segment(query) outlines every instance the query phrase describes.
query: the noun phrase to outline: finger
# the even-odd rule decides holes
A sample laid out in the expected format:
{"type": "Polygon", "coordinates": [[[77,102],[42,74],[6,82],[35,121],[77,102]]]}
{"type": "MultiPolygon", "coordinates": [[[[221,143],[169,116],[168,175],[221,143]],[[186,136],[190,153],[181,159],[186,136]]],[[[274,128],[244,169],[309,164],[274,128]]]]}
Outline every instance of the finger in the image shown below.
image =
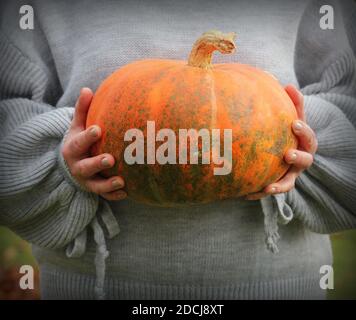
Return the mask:
{"type": "Polygon", "coordinates": [[[85,128],[88,110],[93,96],[91,89],[87,88],[82,88],[78,99],[76,103],[74,114],[71,126],[71,129],[78,129],[82,130],[85,128]]]}
{"type": "Polygon", "coordinates": [[[287,192],[294,188],[295,184],[295,181],[297,177],[300,172],[300,170],[294,167],[292,167],[283,178],[276,182],[271,184],[265,188],[264,192],[268,193],[269,194],[274,194],[287,192]]]}
{"type": "Polygon", "coordinates": [[[268,193],[262,192],[256,192],[258,193],[253,193],[246,196],[245,199],[246,200],[258,200],[265,197],[269,195],[268,193]]]}
{"type": "Polygon", "coordinates": [[[313,154],[316,152],[317,148],[317,140],[316,136],[314,132],[306,123],[299,120],[295,120],[297,121],[294,121],[292,126],[294,134],[298,137],[298,143],[299,141],[298,148],[313,154]]]}
{"type": "Polygon", "coordinates": [[[101,194],[101,196],[107,200],[112,201],[116,201],[125,199],[127,197],[127,193],[126,192],[122,190],[117,190],[119,191],[115,191],[108,193],[101,194]]]}
{"type": "Polygon", "coordinates": [[[298,118],[303,121],[305,121],[304,104],[304,98],[300,91],[294,86],[290,84],[285,87],[285,89],[286,91],[289,96],[294,104],[297,112],[298,118]]]}
{"type": "Polygon", "coordinates": [[[292,164],[299,169],[303,170],[308,168],[312,165],[313,161],[313,155],[310,153],[294,149],[291,149],[286,152],[284,159],[288,164],[292,164]]]}
{"type": "Polygon", "coordinates": [[[101,178],[95,178],[86,180],[85,183],[86,188],[93,192],[97,194],[102,194],[109,193],[113,191],[115,191],[124,187],[124,182],[123,178],[118,176],[115,176],[107,179],[101,178]]]}
{"type": "Polygon", "coordinates": [[[113,166],[115,162],[115,160],[113,156],[109,154],[102,154],[94,157],[88,158],[87,158],[77,161],[74,165],[73,173],[76,177],[77,176],[85,178],[88,178],[96,174],[105,169],[109,168],[113,166]]]}
{"type": "Polygon", "coordinates": [[[79,133],[74,135],[73,135],[68,142],[68,146],[69,152],[72,157],[79,157],[87,153],[91,145],[97,141],[100,138],[101,134],[101,130],[99,126],[95,125],[94,125],[79,133]]]}

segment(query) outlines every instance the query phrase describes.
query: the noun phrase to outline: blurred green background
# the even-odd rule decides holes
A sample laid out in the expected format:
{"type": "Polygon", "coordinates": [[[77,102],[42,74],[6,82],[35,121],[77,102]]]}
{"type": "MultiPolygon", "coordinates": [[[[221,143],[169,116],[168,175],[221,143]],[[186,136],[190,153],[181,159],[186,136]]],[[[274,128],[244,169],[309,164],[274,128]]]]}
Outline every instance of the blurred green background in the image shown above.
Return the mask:
{"type": "Polygon", "coordinates": [[[30,245],[6,228],[0,226],[0,300],[9,299],[13,300],[18,299],[39,299],[40,297],[39,289],[38,268],[37,264],[31,253],[30,245]],[[35,290],[23,290],[19,288],[19,278],[23,275],[18,273],[21,265],[30,265],[34,267],[35,271],[35,290]]]}
{"type": "MultiPolygon", "coordinates": [[[[37,266],[35,261],[31,254],[30,248],[28,244],[6,228],[0,226],[0,299],[36,299],[40,298],[38,291],[28,290],[24,292],[24,290],[15,290],[18,283],[18,269],[20,265],[28,264],[34,266],[36,271],[38,272],[37,266]]],[[[334,255],[334,290],[328,290],[328,299],[356,299],[356,230],[335,234],[332,237],[332,243],[334,255]]]]}

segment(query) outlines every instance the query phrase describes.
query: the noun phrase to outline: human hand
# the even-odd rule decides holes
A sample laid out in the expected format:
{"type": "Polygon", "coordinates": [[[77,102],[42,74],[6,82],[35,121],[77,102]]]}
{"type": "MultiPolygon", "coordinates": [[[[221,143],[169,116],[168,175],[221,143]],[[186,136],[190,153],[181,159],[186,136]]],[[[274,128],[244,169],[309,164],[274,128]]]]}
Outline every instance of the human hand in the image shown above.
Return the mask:
{"type": "Polygon", "coordinates": [[[66,162],[70,172],[77,182],[87,190],[98,194],[108,200],[121,200],[127,196],[126,192],[121,189],[125,186],[123,178],[119,176],[115,176],[108,178],[104,178],[99,175],[100,171],[107,169],[113,166],[115,162],[114,157],[110,154],[101,154],[90,158],[89,150],[92,144],[101,138],[101,130],[99,126],[93,125],[85,130],[85,125],[88,111],[93,95],[92,91],[88,88],[83,88],[77,101],[73,119],[68,133],[66,137],[61,150],[63,157],[66,162]]]}
{"type": "Polygon", "coordinates": [[[284,160],[291,165],[290,169],[287,172],[280,180],[267,186],[261,192],[250,194],[245,197],[246,200],[258,200],[269,195],[288,192],[294,188],[296,179],[303,171],[311,166],[313,162],[313,157],[317,149],[318,143],[316,136],[313,130],[306,124],[305,120],[303,96],[293,85],[288,85],[285,89],[287,93],[295,105],[298,116],[298,120],[295,120],[292,124],[292,129],[298,140],[298,149],[289,149],[284,156],[284,160]]]}

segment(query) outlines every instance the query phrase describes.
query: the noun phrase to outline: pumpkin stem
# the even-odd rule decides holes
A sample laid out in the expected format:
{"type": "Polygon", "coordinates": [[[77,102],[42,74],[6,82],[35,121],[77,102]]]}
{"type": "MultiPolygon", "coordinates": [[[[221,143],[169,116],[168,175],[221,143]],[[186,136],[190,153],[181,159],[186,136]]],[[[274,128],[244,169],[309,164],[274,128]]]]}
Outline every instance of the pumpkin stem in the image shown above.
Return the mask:
{"type": "Polygon", "coordinates": [[[208,69],[212,67],[211,61],[213,52],[217,50],[218,51],[223,54],[229,54],[233,52],[236,48],[234,41],[236,36],[235,32],[225,33],[225,34],[219,31],[212,30],[204,33],[194,44],[189,57],[188,62],[188,66],[199,67],[204,69],[208,69]]]}

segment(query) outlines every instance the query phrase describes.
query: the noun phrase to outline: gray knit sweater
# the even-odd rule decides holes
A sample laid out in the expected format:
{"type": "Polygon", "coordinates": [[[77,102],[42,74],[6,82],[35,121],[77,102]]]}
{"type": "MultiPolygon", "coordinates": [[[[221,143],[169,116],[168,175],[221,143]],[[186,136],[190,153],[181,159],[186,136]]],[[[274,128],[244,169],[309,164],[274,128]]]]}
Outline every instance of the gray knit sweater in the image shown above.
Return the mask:
{"type": "Polygon", "coordinates": [[[9,227],[31,243],[40,266],[42,297],[71,299],[96,298],[129,299],[133,298],[156,299],[322,298],[326,293],[319,286],[321,265],[333,264],[328,233],[356,227],[356,60],[356,17],[354,1],[327,1],[334,9],[334,30],[322,30],[319,25],[321,1],[269,1],[126,1],[25,1],[33,6],[35,17],[34,30],[21,30],[19,26],[19,8],[23,1],[2,1],[0,7],[0,223],[9,227]],[[313,166],[301,175],[292,191],[258,201],[230,200],[176,209],[148,207],[128,199],[120,202],[109,202],[80,188],[65,166],[60,151],[60,146],[73,114],[73,107],[81,87],[86,86],[95,90],[103,79],[118,68],[134,60],[146,58],[187,59],[193,41],[203,32],[211,29],[238,32],[238,53],[231,56],[216,55],[215,62],[238,62],[251,64],[274,74],[282,84],[292,83],[300,87],[305,96],[307,121],[317,134],[319,145],[313,166]],[[279,253],[272,254],[269,249],[276,252],[277,220],[279,224],[279,253]],[[270,246],[265,247],[265,235],[270,246]]]}

